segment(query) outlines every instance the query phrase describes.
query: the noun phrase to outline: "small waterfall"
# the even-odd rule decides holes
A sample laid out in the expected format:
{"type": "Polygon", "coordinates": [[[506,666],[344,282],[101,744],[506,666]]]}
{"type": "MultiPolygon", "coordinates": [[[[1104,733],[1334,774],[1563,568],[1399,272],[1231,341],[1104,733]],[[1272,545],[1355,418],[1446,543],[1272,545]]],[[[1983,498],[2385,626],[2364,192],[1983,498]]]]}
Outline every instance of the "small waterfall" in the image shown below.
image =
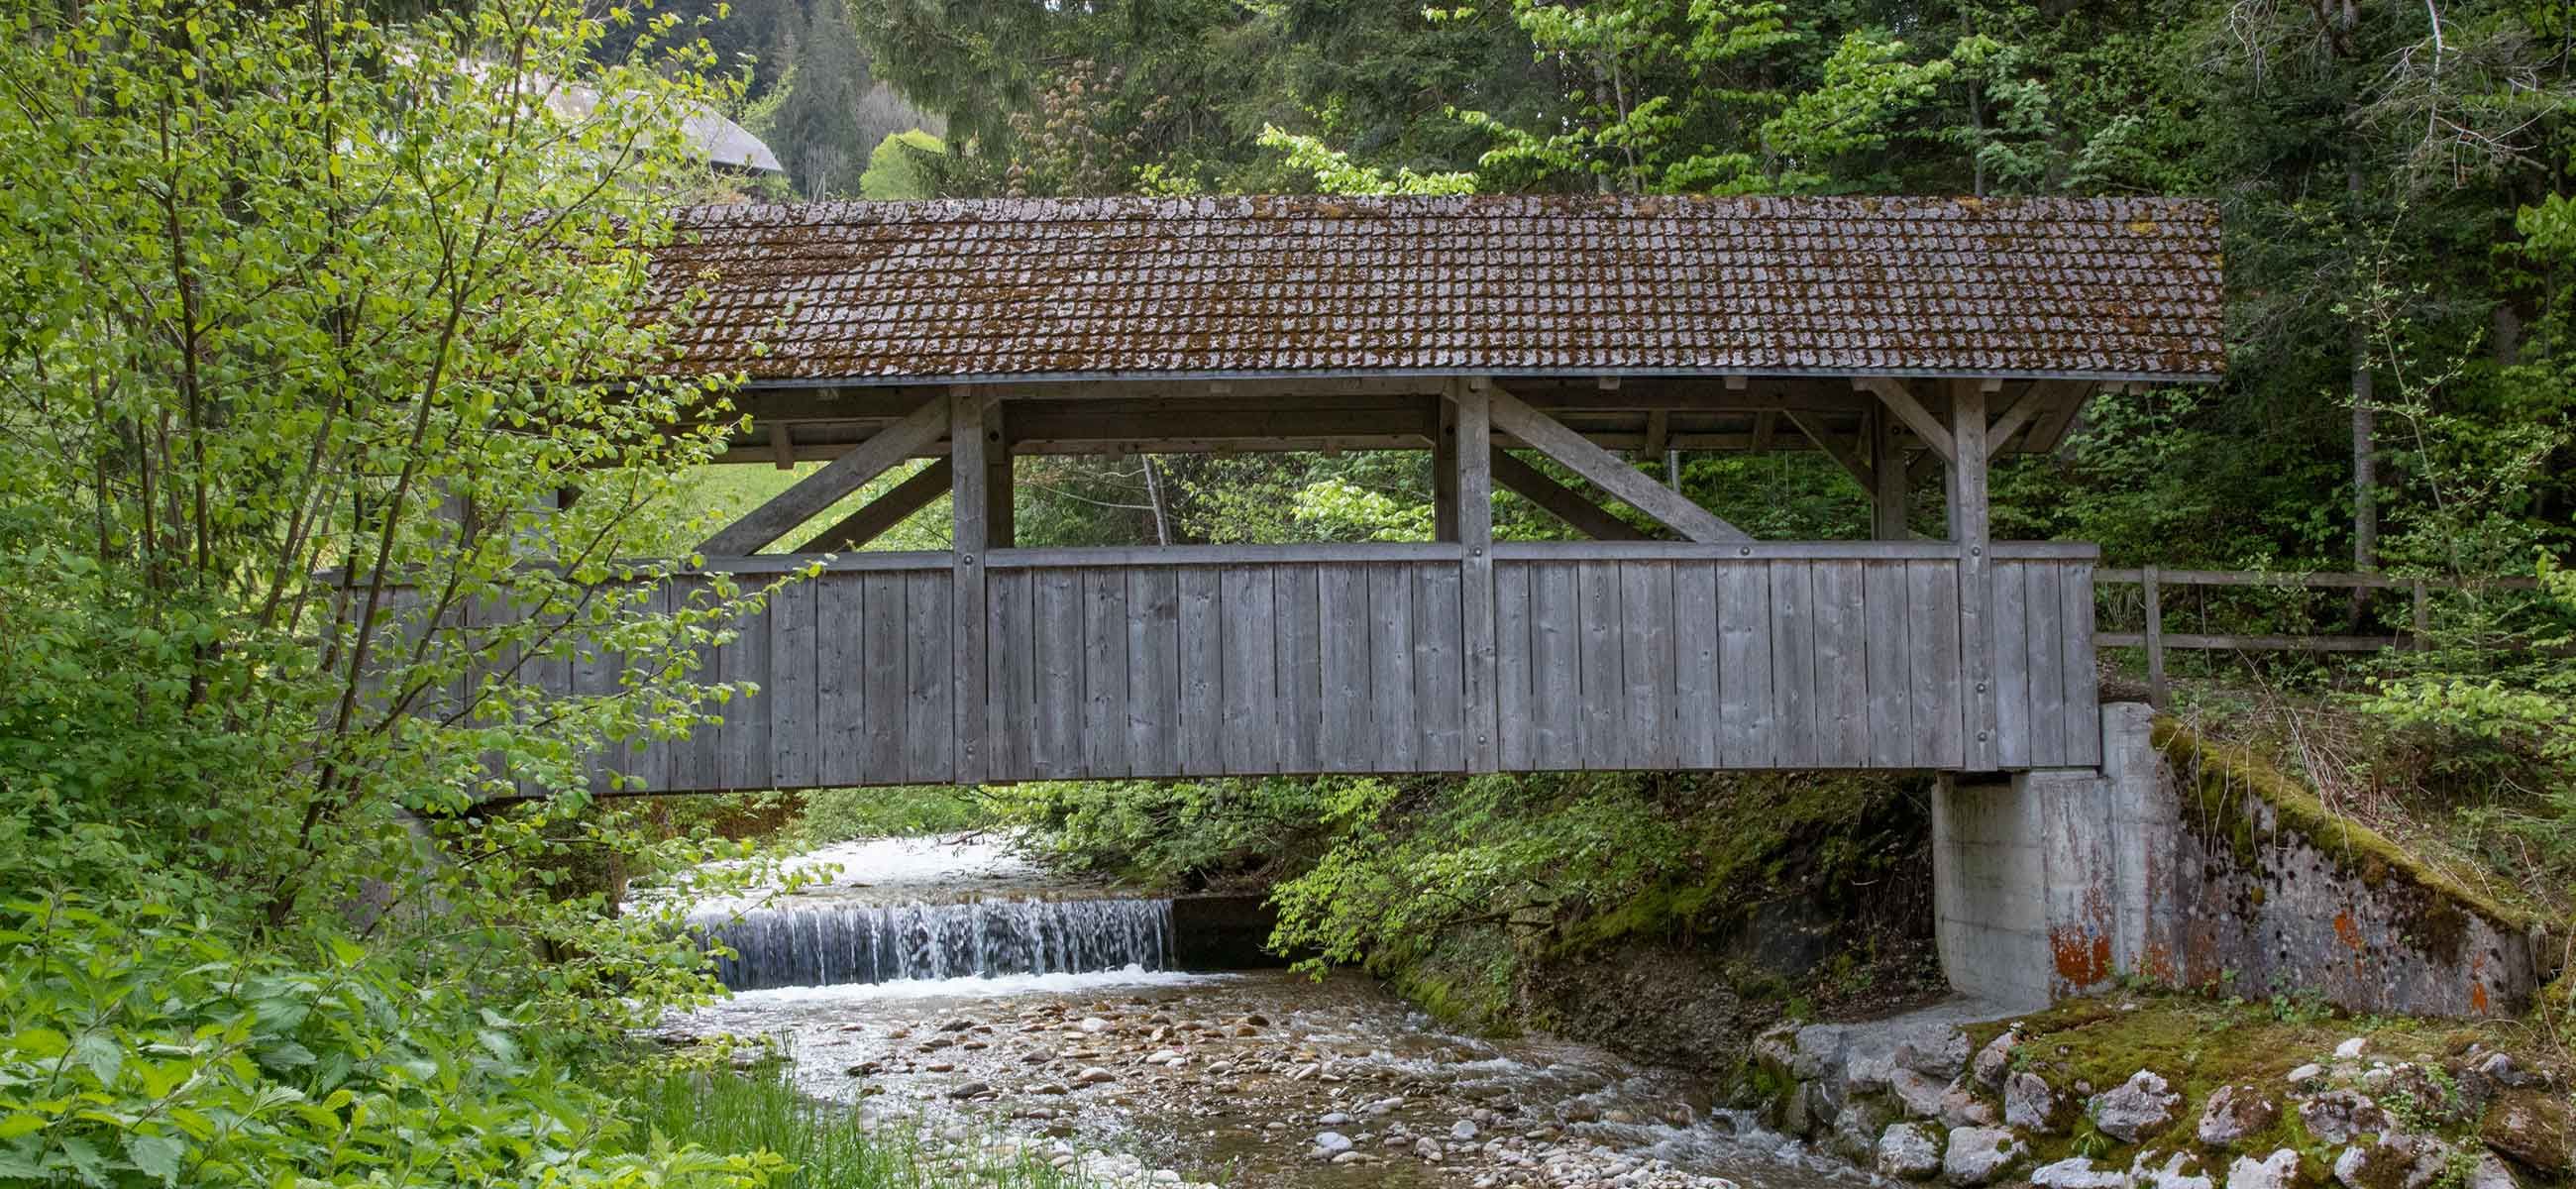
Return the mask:
{"type": "Polygon", "coordinates": [[[912,903],[800,905],[694,918],[691,924],[708,942],[722,942],[734,955],[719,959],[719,978],[732,990],[1011,974],[1084,973],[1138,966],[1154,971],[1169,967],[1174,937],[1170,900],[1057,900],[1008,900],[945,904],[912,903]]]}

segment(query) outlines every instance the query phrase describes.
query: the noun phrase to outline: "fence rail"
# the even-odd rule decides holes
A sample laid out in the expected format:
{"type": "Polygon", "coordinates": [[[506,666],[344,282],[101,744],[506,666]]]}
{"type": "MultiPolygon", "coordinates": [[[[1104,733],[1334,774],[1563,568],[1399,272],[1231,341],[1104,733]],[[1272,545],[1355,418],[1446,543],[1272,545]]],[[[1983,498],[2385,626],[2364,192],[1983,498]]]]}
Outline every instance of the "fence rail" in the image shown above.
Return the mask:
{"type": "Polygon", "coordinates": [[[2142,589],[2142,631],[2097,631],[2093,641],[2099,647],[2139,647],[2145,649],[2151,700],[2160,708],[2169,702],[2164,653],[2169,649],[2211,651],[2377,652],[2385,649],[2422,647],[2430,629],[2430,595],[2435,590],[2534,589],[2538,580],[2527,577],[2483,577],[2449,578],[2342,572],[2291,573],[2170,569],[2150,565],[2131,569],[2106,568],[2095,571],[2095,588],[2134,584],[2142,589]],[[2411,599],[2411,629],[2403,635],[2167,633],[2163,628],[2162,593],[2166,587],[2292,588],[2408,591],[2411,599]]]}

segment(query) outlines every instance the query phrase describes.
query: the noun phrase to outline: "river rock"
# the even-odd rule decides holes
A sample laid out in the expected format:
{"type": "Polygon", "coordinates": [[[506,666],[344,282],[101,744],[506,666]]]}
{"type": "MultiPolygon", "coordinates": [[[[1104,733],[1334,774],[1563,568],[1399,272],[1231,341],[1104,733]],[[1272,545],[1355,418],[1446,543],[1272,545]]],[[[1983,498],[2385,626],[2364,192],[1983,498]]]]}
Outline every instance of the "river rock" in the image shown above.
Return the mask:
{"type": "Polygon", "coordinates": [[[1801,1079],[1812,1080],[1840,1073],[1844,1060],[1847,1039],[1843,1029],[1830,1025],[1817,1024],[1801,1028],[1795,1033],[1791,1066],[1793,1074],[1801,1079]]]}
{"type": "Polygon", "coordinates": [[[2503,1160],[2491,1152],[2480,1154],[2465,1178],[2465,1189],[2518,1189],[2517,1181],[2503,1160]]]}
{"type": "Polygon", "coordinates": [[[1352,1152],[1354,1146],[1353,1141],[1341,1133],[1334,1131],[1318,1132],[1314,1139],[1314,1150],[1320,1156],[1328,1158],[1352,1152]]]}
{"type": "Polygon", "coordinates": [[[1116,1076],[1104,1068],[1096,1066],[1082,1068],[1074,1077],[1074,1082],[1079,1085],[1092,1085],[1109,1083],[1116,1081],[1116,1076]]]}
{"type": "Polygon", "coordinates": [[[2025,1070],[2011,1074],[2004,1085],[2004,1120],[2009,1126],[2052,1135],[2059,1129],[2057,1096],[2045,1079],[2036,1073],[2025,1070]]]}
{"type": "Polygon", "coordinates": [[[1414,1153],[1418,1158],[1436,1163],[1442,1159],[1442,1147],[1436,1139],[1426,1136],[1416,1139],[1412,1146],[1414,1153]]]}
{"type": "Polygon", "coordinates": [[[2172,1123],[2182,1100],[2181,1095],[2171,1092],[2165,1080],[2151,1071],[2139,1070],[2125,1083],[2096,1095],[2089,1101],[2088,1110],[2096,1126],[2103,1132],[2126,1142],[2134,1143],[2160,1132],[2172,1123]]]}
{"type": "Polygon", "coordinates": [[[2301,1087],[2323,1078],[2326,1072],[2323,1066],[2312,1062],[2297,1067],[2287,1074],[2285,1080],[2294,1087],[2301,1087]]]}
{"type": "Polygon", "coordinates": [[[1473,1142],[1480,1132],[1477,1124],[1470,1120],[1461,1119],[1453,1123],[1450,1133],[1453,1140],[1460,1142],[1473,1142]]]}
{"type": "Polygon", "coordinates": [[[1890,1070],[1889,1088],[1907,1115],[1919,1119],[1935,1119],[1940,1117],[1947,1084],[1911,1068],[1896,1066],[1890,1070]]]}
{"type": "Polygon", "coordinates": [[[966,1100],[991,1093],[991,1088],[988,1084],[980,1082],[970,1082],[948,1091],[946,1096],[953,1100],[966,1100]]]}
{"type": "Polygon", "coordinates": [[[2296,1151],[2287,1148],[2275,1150],[2271,1155],[2259,1161],[2247,1156],[2239,1156],[2230,1164],[2224,1189],[2295,1189],[2299,1178],[2299,1157],[2296,1151]]]}
{"type": "Polygon", "coordinates": [[[2251,1085],[2223,1085],[2212,1093],[2197,1124],[2196,1137],[2203,1144],[2215,1147],[2231,1146],[2246,1136],[2270,1128],[2280,1117],[2278,1104],[2251,1085]]]}
{"type": "Polygon", "coordinates": [[[2401,1130],[2384,1132],[2373,1142],[2352,1145],[2337,1156],[2332,1169],[2337,1180],[2351,1189],[2423,1189],[2442,1175],[2451,1155],[2451,1148],[2433,1136],[2401,1130]]]}
{"type": "Polygon", "coordinates": [[[1354,1121],[1353,1116],[1341,1111],[1333,1111],[1318,1117],[1317,1122],[1324,1126],[1331,1127],[1348,1124],[1354,1121]]]}
{"type": "Polygon", "coordinates": [[[2386,1112],[2368,1097],[2350,1089],[2338,1089],[2324,1092],[2298,1102],[2297,1109],[2301,1121],[2310,1134],[2329,1144],[2345,1144],[2362,1135],[2383,1132],[2390,1128],[2392,1122],[2386,1112]]]}
{"type": "Polygon", "coordinates": [[[2134,1189],[2213,1189],[2212,1178],[2201,1171],[2198,1158],[2186,1152],[2161,1153],[2154,1151],[2142,1151],[2133,1160],[2129,1175],[2134,1189]],[[2157,1163],[2159,1156],[2163,1157],[2161,1164],[2157,1163]]]}
{"type": "Polygon", "coordinates": [[[2000,1178],[2010,1166],[2028,1153],[2028,1147],[2008,1129],[1972,1127],[1955,1130],[1950,1133],[1942,1164],[1944,1178],[1956,1186],[1981,1186],[2000,1178]]]}
{"type": "Polygon", "coordinates": [[[2070,1157],[2038,1168],[2029,1177],[2031,1184],[2042,1189],[2129,1189],[2129,1177],[2114,1169],[2097,1166],[2094,1161],[2083,1157],[2070,1157]]]}
{"type": "Polygon", "coordinates": [[[1937,1134],[1921,1124],[1899,1123],[1887,1127],[1876,1143],[1875,1166],[1882,1175],[1905,1180],[1920,1180],[1928,1178],[1941,1170],[1943,1162],[1937,1134]]]}
{"type": "Polygon", "coordinates": [[[1893,1121],[1889,1110],[1875,1097],[1851,1100],[1836,1117],[1824,1143],[1836,1153],[1856,1162],[1867,1162],[1871,1160],[1887,1126],[1893,1121]]]}
{"type": "Polygon", "coordinates": [[[1096,1016],[1089,1016],[1079,1021],[1076,1026],[1082,1032],[1095,1035],[1105,1033],[1111,1030],[1114,1026],[1107,1019],[1096,1016]]]}
{"type": "Polygon", "coordinates": [[[2536,1172],[2551,1177],[2567,1172],[2571,1164],[2567,1105],[2562,1099],[2535,1090],[2508,1091],[2488,1112],[2479,1136],[2493,1150],[2536,1172]]]}
{"type": "Polygon", "coordinates": [[[1993,1106],[1960,1085],[1952,1085],[1944,1091],[1940,1102],[1939,1119],[1946,1127],[1993,1126],[2000,1122],[1999,1114],[1993,1106]]]}
{"type": "Polygon", "coordinates": [[[1957,1076],[1967,1064],[1969,1057],[1969,1039],[1964,1031],[1954,1026],[1937,1026],[1917,1029],[1898,1042],[1893,1053],[1895,1065],[1945,1084],[1957,1076]]]}
{"type": "Polygon", "coordinates": [[[2011,1071],[2010,1063],[2013,1052],[2020,1042],[2020,1035],[2017,1030],[2008,1030],[1993,1039],[1977,1052],[1972,1064],[1972,1072],[1977,1082],[1989,1091],[1999,1091],[2011,1071]]]}
{"type": "Polygon", "coordinates": [[[2334,1051],[2334,1057],[2340,1061],[2358,1060],[2364,1053],[2367,1047],[2367,1039],[2360,1037],[2352,1037],[2340,1043],[2334,1051]]]}

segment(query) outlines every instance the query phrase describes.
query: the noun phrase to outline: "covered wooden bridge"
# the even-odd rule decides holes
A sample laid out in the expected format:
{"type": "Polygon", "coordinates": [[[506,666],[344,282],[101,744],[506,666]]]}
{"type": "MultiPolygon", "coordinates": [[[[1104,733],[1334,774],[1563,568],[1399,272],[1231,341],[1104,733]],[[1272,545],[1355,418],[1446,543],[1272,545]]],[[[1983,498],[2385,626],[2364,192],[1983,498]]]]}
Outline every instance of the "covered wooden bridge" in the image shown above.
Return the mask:
{"type": "Polygon", "coordinates": [[[2185,201],[1478,197],[1005,201],[707,208],[656,262],[665,285],[706,291],[682,332],[689,369],[749,375],[748,428],[723,457],[745,465],[828,464],[705,542],[705,571],[760,575],[813,559],[760,552],[901,463],[935,460],[811,544],[836,552],[820,579],[790,586],[710,660],[712,677],[759,684],[718,726],[629,758],[629,773],[668,791],[1086,778],[1609,769],[1881,768],[1980,771],[2098,764],[2090,544],[1989,539],[1988,460],[2057,448],[2101,385],[2211,382],[2222,370],[2220,262],[2214,211],[2185,201]],[[1013,529],[1013,459],[1026,454],[1415,449],[1434,455],[1438,540],[1395,544],[1053,549],[1020,547],[1013,529]],[[1868,540],[1759,542],[1631,466],[1630,458],[1746,449],[1820,451],[1871,496],[1868,540]],[[943,493],[954,497],[952,552],[866,552],[860,547],[943,493]],[[1523,494],[1590,540],[1496,543],[1490,504],[1496,486],[1523,494]],[[1937,480],[1946,490],[1946,531],[1930,540],[1907,531],[1908,494],[1937,480]],[[1628,504],[1660,528],[1642,533],[1595,502],[1595,492],[1628,504]]]}

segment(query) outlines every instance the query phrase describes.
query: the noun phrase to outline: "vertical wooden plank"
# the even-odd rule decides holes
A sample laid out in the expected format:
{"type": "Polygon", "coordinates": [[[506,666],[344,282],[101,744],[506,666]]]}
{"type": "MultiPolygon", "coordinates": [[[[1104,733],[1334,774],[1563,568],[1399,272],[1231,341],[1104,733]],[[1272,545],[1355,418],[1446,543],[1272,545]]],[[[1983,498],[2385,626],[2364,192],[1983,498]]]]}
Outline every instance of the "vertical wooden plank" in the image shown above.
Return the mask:
{"type": "Polygon", "coordinates": [[[1078,570],[1052,568],[1032,571],[1034,704],[1032,774],[1041,779],[1068,779],[1083,776],[1084,608],[1078,570]]]}
{"type": "Polygon", "coordinates": [[[1966,760],[1963,735],[1964,707],[1959,695],[1961,670],[1958,609],[1958,567],[1954,561],[1922,560],[1907,562],[1908,598],[1914,633],[1912,663],[1917,766],[1957,771],[1966,760]]]}
{"type": "Polygon", "coordinates": [[[1964,766],[1971,771],[1992,771],[1996,766],[1996,737],[2000,723],[1994,677],[1993,581],[1989,555],[1987,393],[1984,381],[1964,379],[1951,381],[1951,430],[1956,455],[1951,468],[1954,542],[1960,547],[1958,575],[1959,627],[1962,659],[1961,688],[1964,720],[1964,766]]]}
{"type": "Polygon", "coordinates": [[[1279,675],[1277,721],[1280,772],[1308,774],[1322,771],[1320,756],[1323,704],[1321,667],[1323,646],[1319,632],[1319,567],[1307,564],[1289,564],[1278,566],[1273,576],[1275,664],[1279,675]]]}
{"type": "Polygon", "coordinates": [[[1497,671],[1494,572],[1490,549],[1492,539],[1490,390],[1481,379],[1457,382],[1455,403],[1456,411],[1458,529],[1465,555],[1460,566],[1461,635],[1465,675],[1461,728],[1469,772],[1493,771],[1499,767],[1497,671]]]}
{"type": "Polygon", "coordinates": [[[865,699],[865,610],[859,573],[825,573],[813,580],[816,629],[815,692],[817,745],[816,783],[822,787],[851,786],[861,783],[868,717],[865,699]]]}
{"type": "MultiPolygon", "coordinates": [[[[670,792],[715,791],[721,788],[718,757],[719,724],[700,724],[683,738],[667,741],[670,792]]],[[[687,578],[674,581],[672,594],[674,609],[705,608],[713,602],[713,583],[706,578],[687,578]]],[[[720,650],[711,644],[694,648],[695,665],[690,678],[699,685],[709,685],[723,682],[720,650]]],[[[732,705],[707,702],[700,709],[721,718],[731,711],[732,705]]],[[[478,620],[485,609],[477,608],[478,620]]]]}
{"type": "Polygon", "coordinates": [[[1622,666],[1621,634],[1622,630],[1618,562],[1589,561],[1576,564],[1579,593],[1579,714],[1577,723],[1582,768],[1605,771],[1629,767],[1624,706],[1626,687],[1622,666]]]}
{"type": "Polygon", "coordinates": [[[772,595],[768,616],[770,664],[768,703],[771,732],[771,780],[774,787],[785,789],[811,788],[819,784],[819,756],[817,683],[818,646],[816,600],[818,578],[790,584],[772,595]]]}
{"type": "Polygon", "coordinates": [[[1865,563],[1863,575],[1864,599],[1867,628],[1866,662],[1869,714],[1869,767],[1884,769],[1903,769],[1915,765],[1911,667],[1912,635],[1916,625],[1908,610],[1908,587],[1905,563],[1891,560],[1865,563]]]}
{"type": "Polygon", "coordinates": [[[2059,592],[2059,569],[2052,563],[2035,563],[2024,568],[2025,636],[2029,642],[2026,686],[2028,703],[2029,763],[2035,767],[2057,767],[2066,765],[2064,652],[2057,642],[2063,633],[2060,624],[2063,608],[2059,592]]]}
{"type": "Polygon", "coordinates": [[[1419,771],[1419,742],[1413,684],[1412,583],[1406,567],[1395,563],[1367,566],[1370,605],[1372,715],[1378,732],[1374,770],[1398,773],[1419,771]]]}
{"type": "Polygon", "coordinates": [[[1130,772],[1127,747],[1129,732],[1128,621],[1126,572],[1119,567],[1090,567],[1079,571],[1084,611],[1083,683],[1081,687],[1084,770],[1088,779],[1125,778],[1130,772]]]}
{"type": "Polygon", "coordinates": [[[946,677],[953,687],[952,773],[958,784],[980,784],[985,776],[985,747],[987,732],[985,567],[990,512],[986,396],[975,386],[957,385],[951,388],[951,431],[953,550],[949,587],[952,664],[946,677]]]}
{"type": "Polygon", "coordinates": [[[950,783],[956,776],[957,723],[955,703],[953,620],[948,571],[912,571],[905,574],[905,602],[908,642],[904,753],[905,780],[914,783],[950,783]]]}
{"type": "Polygon", "coordinates": [[[1534,567],[1526,562],[1493,567],[1495,659],[1495,717],[1496,764],[1501,771],[1529,771],[1537,766],[1535,731],[1532,704],[1531,575],[1534,567]]]}
{"type": "Polygon", "coordinates": [[[2029,640],[2027,620],[2027,575],[2033,563],[2001,560],[1992,567],[1995,701],[1997,719],[1995,757],[1999,766],[2010,770],[2032,766],[2029,683],[2029,640]]]}
{"type": "Polygon", "coordinates": [[[2060,563],[2061,627],[2066,706],[2063,731],[2067,742],[2066,762],[2072,766],[2098,766],[2102,761],[2098,682],[2093,643],[2095,610],[2092,562],[2060,563]]]}
{"type": "Polygon", "coordinates": [[[1127,571],[1127,629],[1126,662],[1128,689],[1126,698],[1129,771],[1137,776],[1164,777],[1179,775],[1179,698],[1177,585],[1172,567],[1142,566],[1127,571]]]}
{"type": "Polygon", "coordinates": [[[1758,769],[1776,766],[1776,699],[1773,686],[1771,587],[1768,563],[1757,561],[1724,561],[1715,563],[1718,600],[1719,660],[1719,749],[1721,766],[1731,769],[1758,769]]]}
{"type": "MultiPolygon", "coordinates": [[[[621,753],[619,772],[628,779],[625,787],[652,790],[666,789],[669,784],[669,747],[665,741],[647,732],[632,739],[621,753]]],[[[672,607],[670,582],[655,583],[638,606],[640,610],[655,614],[668,614],[672,607]]],[[[619,653],[614,659],[618,670],[612,677],[615,685],[622,688],[628,671],[652,664],[655,659],[619,653]]],[[[655,680],[660,674],[636,672],[634,679],[640,682],[655,680]]]]}
{"type": "Polygon", "coordinates": [[[1414,699],[1417,729],[1422,737],[1416,751],[1424,771],[1454,772],[1466,769],[1467,752],[1462,735],[1464,680],[1460,567],[1450,563],[1426,563],[1401,567],[1413,580],[1414,699]]]}
{"type": "Polygon", "coordinates": [[[1581,705],[1580,658],[1581,607],[1575,565],[1548,561],[1531,565],[1531,597],[1533,766],[1548,771],[1574,770],[1582,766],[1580,721],[1581,705]]]}
{"type": "Polygon", "coordinates": [[[909,711],[907,587],[903,573],[888,571],[862,574],[863,633],[866,664],[864,703],[866,739],[865,758],[857,784],[901,784],[907,779],[904,760],[905,723],[909,711]]]}
{"type": "Polygon", "coordinates": [[[1843,769],[1866,767],[1868,759],[1867,634],[1861,562],[1853,561],[1819,561],[1810,569],[1814,600],[1818,734],[1817,761],[1821,767],[1843,769]]]}
{"type": "Polygon", "coordinates": [[[1719,671],[1716,576],[1713,564],[1704,561],[1672,562],[1672,609],[1674,669],[1672,712],[1665,729],[1675,742],[1671,765],[1686,769],[1717,768],[1718,676],[1719,671]]]}
{"type": "Polygon", "coordinates": [[[1320,688],[1323,701],[1318,756],[1320,769],[1330,772],[1371,771],[1378,747],[1371,707],[1370,614],[1366,567],[1351,563],[1331,563],[1318,569],[1318,615],[1321,656],[1320,688]]]}
{"type": "Polygon", "coordinates": [[[1619,563],[1620,599],[1620,666],[1624,687],[1621,702],[1624,767],[1665,771],[1676,766],[1677,747],[1671,726],[1675,671],[1672,572],[1675,563],[1664,561],[1629,561],[1619,563]]]}
{"type": "Polygon", "coordinates": [[[1220,752],[1226,773],[1251,775],[1275,771],[1276,671],[1274,640],[1270,625],[1274,612],[1272,571],[1264,566],[1226,566],[1220,570],[1220,600],[1223,619],[1223,728],[1220,752]]]}
{"type": "Polygon", "coordinates": [[[1445,396],[1431,400],[1429,432],[1432,443],[1431,474],[1435,523],[1435,540],[1447,542],[1462,541],[1459,517],[1460,508],[1458,411],[1454,403],[1460,389],[1453,380],[1445,396]]]}
{"type": "Polygon", "coordinates": [[[745,613],[734,620],[735,638],[721,646],[720,667],[728,684],[748,683],[754,692],[737,692],[725,707],[718,757],[720,787],[738,790],[760,790],[772,787],[772,685],[769,610],[766,606],[745,613]]]}
{"type": "Polygon", "coordinates": [[[1028,570],[993,570],[986,572],[987,612],[987,728],[986,777],[995,780],[1020,780],[1032,775],[1036,691],[1033,577],[1028,570]]]}
{"type": "Polygon", "coordinates": [[[1769,563],[1773,652],[1773,688],[1776,708],[1775,762],[1783,768],[1812,768],[1818,764],[1819,718],[1816,693],[1817,657],[1815,644],[1811,562],[1784,560],[1769,563]]]}
{"type": "Polygon", "coordinates": [[[1179,654],[1179,762],[1184,774],[1208,775],[1223,772],[1223,659],[1219,571],[1210,567],[1186,567],[1176,574],[1179,654]]]}

